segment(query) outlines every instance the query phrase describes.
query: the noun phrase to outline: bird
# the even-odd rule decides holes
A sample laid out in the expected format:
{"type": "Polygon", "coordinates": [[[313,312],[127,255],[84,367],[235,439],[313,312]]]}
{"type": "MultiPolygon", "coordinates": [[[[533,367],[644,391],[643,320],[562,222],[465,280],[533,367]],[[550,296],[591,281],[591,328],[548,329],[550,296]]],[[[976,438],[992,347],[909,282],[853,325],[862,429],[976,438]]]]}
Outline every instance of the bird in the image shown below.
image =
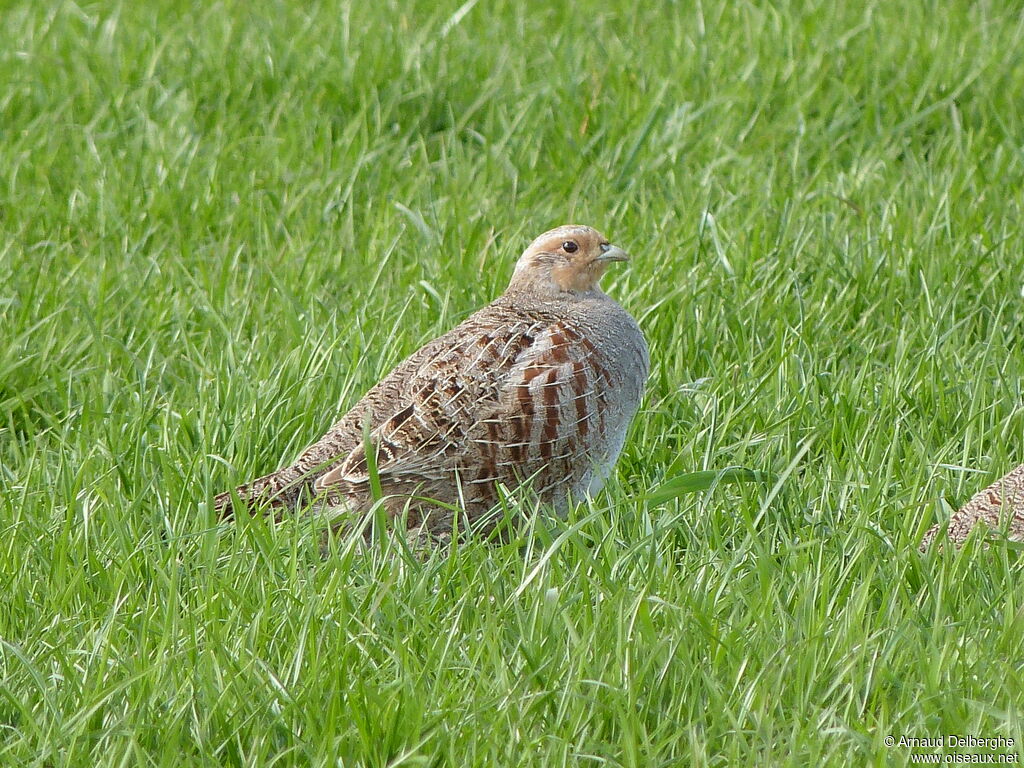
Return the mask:
{"type": "MultiPolygon", "coordinates": [[[[950,519],[946,528],[946,539],[959,548],[975,528],[988,527],[993,533],[1005,530],[1007,539],[1015,541],[1024,541],[1024,463],[991,485],[977,493],[958,511],[950,519]]],[[[920,546],[921,551],[927,550],[942,531],[942,524],[938,524],[926,531],[920,546]]]]}
{"type": "Polygon", "coordinates": [[[630,261],[627,253],[589,226],[563,225],[536,237],[517,260],[507,289],[499,297],[409,356],[374,386],[317,441],[304,450],[292,464],[215,497],[213,506],[223,519],[231,519],[236,506],[281,517],[283,511],[302,507],[326,514],[335,528],[366,515],[378,495],[389,519],[404,521],[408,529],[443,539],[472,526],[484,533],[492,531],[504,513],[498,512],[504,491],[526,486],[557,513],[564,513],[572,501],[597,493],[611,473],[643,395],[650,366],[647,342],[636,320],[598,285],[610,263],[630,261]]]}

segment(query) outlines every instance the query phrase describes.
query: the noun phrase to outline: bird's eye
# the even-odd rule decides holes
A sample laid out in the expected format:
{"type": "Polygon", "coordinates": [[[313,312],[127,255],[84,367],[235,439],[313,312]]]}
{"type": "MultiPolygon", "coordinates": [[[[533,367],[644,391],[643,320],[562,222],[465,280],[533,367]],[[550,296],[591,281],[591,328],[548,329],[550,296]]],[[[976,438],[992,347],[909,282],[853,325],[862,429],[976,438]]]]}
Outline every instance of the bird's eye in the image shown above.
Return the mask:
{"type": "Polygon", "coordinates": [[[562,244],[562,249],[567,253],[573,253],[577,251],[579,247],[577,243],[573,241],[567,241],[562,244]]]}

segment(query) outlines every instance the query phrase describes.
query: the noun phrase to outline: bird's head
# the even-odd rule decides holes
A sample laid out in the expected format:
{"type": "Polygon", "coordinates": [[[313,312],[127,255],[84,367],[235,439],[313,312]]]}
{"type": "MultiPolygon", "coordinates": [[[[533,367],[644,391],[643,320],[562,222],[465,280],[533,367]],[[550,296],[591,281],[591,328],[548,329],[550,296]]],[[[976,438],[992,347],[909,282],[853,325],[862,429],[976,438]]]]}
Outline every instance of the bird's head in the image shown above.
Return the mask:
{"type": "Polygon", "coordinates": [[[518,260],[509,286],[510,289],[522,289],[540,293],[584,293],[596,290],[598,283],[609,263],[617,261],[627,261],[629,257],[623,250],[613,245],[600,233],[588,226],[566,225],[547,231],[533,241],[518,260]]]}

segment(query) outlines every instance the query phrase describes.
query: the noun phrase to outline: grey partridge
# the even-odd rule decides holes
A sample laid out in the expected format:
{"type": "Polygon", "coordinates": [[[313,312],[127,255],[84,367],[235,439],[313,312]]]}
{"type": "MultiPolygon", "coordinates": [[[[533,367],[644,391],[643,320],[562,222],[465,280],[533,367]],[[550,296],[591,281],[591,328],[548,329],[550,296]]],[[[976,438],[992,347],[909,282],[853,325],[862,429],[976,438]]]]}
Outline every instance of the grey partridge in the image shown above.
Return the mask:
{"type": "Polygon", "coordinates": [[[336,519],[353,519],[372,507],[371,473],[365,446],[371,446],[385,508],[392,519],[403,516],[409,528],[443,536],[452,531],[455,515],[464,513],[459,527],[482,520],[481,529],[492,528],[501,485],[511,490],[527,482],[540,500],[562,511],[571,499],[598,492],[622,449],[627,428],[638,408],[650,367],[646,341],[635,320],[597,285],[609,263],[628,260],[627,255],[590,227],[569,225],[556,228],[535,239],[518,260],[506,292],[447,333],[421,347],[366,393],[322,438],[304,451],[294,463],[215,498],[215,509],[229,518],[237,498],[245,508],[278,510],[306,503],[336,519]]]}
{"type": "MultiPolygon", "coordinates": [[[[1024,542],[1024,465],[1020,465],[1002,478],[973,496],[962,508],[951,517],[947,527],[947,538],[956,546],[961,546],[976,527],[983,526],[996,531],[1006,531],[1007,539],[1024,542]]],[[[922,540],[921,549],[925,551],[943,528],[940,523],[929,529],[922,540]]]]}

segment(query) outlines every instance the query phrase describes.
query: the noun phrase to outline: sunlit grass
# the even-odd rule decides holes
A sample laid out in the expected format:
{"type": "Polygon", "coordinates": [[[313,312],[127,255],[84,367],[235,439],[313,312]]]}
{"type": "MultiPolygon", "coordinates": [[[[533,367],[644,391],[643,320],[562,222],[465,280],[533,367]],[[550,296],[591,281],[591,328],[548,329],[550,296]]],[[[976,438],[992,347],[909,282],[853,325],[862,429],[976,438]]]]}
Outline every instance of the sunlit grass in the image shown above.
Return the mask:
{"type": "Polygon", "coordinates": [[[1022,569],[1005,546],[919,557],[915,546],[926,526],[1024,456],[1022,233],[1024,18],[1012,3],[704,4],[297,3],[7,3],[0,38],[0,585],[0,765],[840,765],[907,761],[908,751],[884,747],[884,736],[1001,735],[1023,742],[1022,569]],[[216,524],[207,506],[212,494],[291,459],[400,359],[501,292],[517,254],[535,234],[566,221],[596,225],[635,256],[606,286],[641,322],[652,348],[650,390],[610,487],[563,522],[537,519],[507,546],[472,540],[425,558],[389,541],[370,551],[341,538],[325,560],[313,522],[216,524]],[[651,497],[668,478],[735,467],[758,471],[764,481],[651,497]]]}

